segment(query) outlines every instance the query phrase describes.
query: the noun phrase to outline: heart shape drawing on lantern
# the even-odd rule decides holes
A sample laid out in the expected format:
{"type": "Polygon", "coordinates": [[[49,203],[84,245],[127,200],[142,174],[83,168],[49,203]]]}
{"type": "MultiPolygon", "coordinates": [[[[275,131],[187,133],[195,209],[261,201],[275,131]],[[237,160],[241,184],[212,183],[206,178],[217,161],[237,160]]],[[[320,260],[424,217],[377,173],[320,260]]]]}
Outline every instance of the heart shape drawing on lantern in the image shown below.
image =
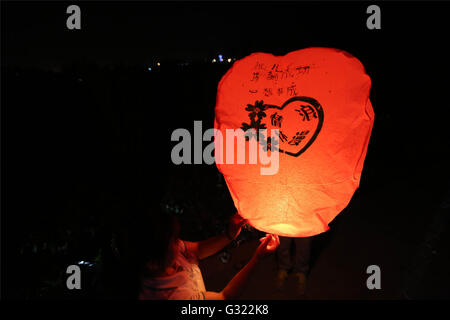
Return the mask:
{"type": "Polygon", "coordinates": [[[324,119],[324,114],[323,109],[319,102],[313,98],[302,96],[297,97],[293,97],[284,102],[281,106],[266,104],[261,100],[247,105],[246,111],[248,111],[249,123],[243,121],[241,129],[245,131],[252,129],[256,130],[256,135],[246,135],[251,138],[255,137],[261,145],[267,147],[268,145],[275,150],[288,155],[297,157],[307,150],[312,144],[321,130],[324,119]],[[270,141],[270,137],[267,138],[262,134],[257,131],[266,129],[279,129],[279,135],[278,141],[270,141]]]}

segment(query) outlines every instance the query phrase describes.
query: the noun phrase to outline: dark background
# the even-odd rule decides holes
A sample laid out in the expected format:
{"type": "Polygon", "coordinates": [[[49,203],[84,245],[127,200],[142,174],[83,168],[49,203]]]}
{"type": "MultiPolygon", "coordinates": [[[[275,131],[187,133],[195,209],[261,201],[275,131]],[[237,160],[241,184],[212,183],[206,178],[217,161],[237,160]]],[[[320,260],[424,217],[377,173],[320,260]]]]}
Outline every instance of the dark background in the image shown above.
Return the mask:
{"type": "MultiPolygon", "coordinates": [[[[402,281],[396,281],[394,293],[380,298],[448,298],[448,251],[448,218],[449,156],[447,13],[448,3],[381,2],[382,30],[367,30],[366,25],[368,3],[304,2],[157,3],[141,2],[76,2],[81,8],[81,30],[67,30],[65,8],[74,2],[2,2],[1,22],[2,36],[2,297],[32,299],[85,297],[96,298],[113,296],[104,280],[115,237],[138,210],[143,210],[151,203],[159,204],[179,217],[184,239],[200,240],[221,232],[234,207],[216,167],[204,165],[174,166],[170,159],[172,130],[181,127],[193,130],[193,120],[202,120],[204,129],[213,126],[215,98],[218,81],[233,64],[210,62],[219,55],[239,59],[253,52],[267,52],[279,55],[310,46],[332,47],[348,51],[362,62],[372,80],[371,100],[375,113],[375,122],[360,186],[349,207],[331,225],[350,225],[341,220],[352,214],[358,218],[345,234],[358,246],[358,235],[364,227],[376,230],[372,245],[377,251],[403,243],[408,249],[397,271],[402,281]],[[82,293],[69,292],[65,287],[65,268],[80,261],[89,261],[84,267],[89,277],[82,293]],[[423,275],[438,275],[426,288],[416,283],[423,275]],[[368,210],[353,209],[355,201],[368,210]]],[[[328,233],[321,236],[321,243],[327,243],[328,233]]]]}

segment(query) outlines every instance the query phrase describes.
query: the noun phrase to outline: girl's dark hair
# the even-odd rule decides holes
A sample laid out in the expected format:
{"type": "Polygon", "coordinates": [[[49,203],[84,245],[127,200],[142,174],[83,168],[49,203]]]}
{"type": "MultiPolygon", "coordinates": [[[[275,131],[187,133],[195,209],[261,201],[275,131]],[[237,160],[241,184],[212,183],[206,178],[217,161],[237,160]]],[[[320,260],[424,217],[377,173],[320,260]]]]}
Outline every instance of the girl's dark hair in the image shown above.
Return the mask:
{"type": "Polygon", "coordinates": [[[139,267],[139,271],[151,275],[164,270],[172,264],[174,257],[173,247],[174,243],[179,237],[179,225],[175,217],[169,214],[160,211],[155,215],[147,215],[136,221],[136,225],[131,228],[132,233],[130,237],[130,243],[135,254],[134,258],[139,267]]]}
{"type": "Polygon", "coordinates": [[[174,242],[178,239],[180,230],[178,222],[175,217],[157,208],[149,212],[136,215],[128,221],[128,226],[122,226],[122,230],[117,234],[115,243],[116,245],[116,259],[120,267],[122,279],[131,298],[136,298],[140,287],[140,280],[143,275],[151,276],[166,269],[173,262],[174,256],[173,248],[174,242]]]}

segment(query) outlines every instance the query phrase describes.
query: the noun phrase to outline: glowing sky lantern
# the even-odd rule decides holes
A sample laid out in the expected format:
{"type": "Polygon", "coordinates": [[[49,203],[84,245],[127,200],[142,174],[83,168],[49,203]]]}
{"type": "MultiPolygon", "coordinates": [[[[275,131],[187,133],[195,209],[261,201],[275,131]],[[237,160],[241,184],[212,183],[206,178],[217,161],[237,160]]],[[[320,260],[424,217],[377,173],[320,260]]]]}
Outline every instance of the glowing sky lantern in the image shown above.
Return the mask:
{"type": "MultiPolygon", "coordinates": [[[[215,126],[223,135],[222,145],[226,145],[226,129],[267,129],[267,133],[278,128],[278,139],[269,141],[269,134],[250,136],[245,146],[250,148],[250,143],[256,141],[260,152],[267,152],[268,141],[278,153],[279,166],[276,173],[264,176],[259,168],[265,165],[258,159],[256,164],[217,163],[217,167],[224,177],[238,212],[259,230],[284,236],[303,237],[319,234],[329,229],[328,224],[346,207],[358,186],[374,120],[374,113],[369,98],[371,81],[360,61],[344,51],[328,48],[308,48],[280,56],[263,53],[256,53],[235,62],[219,83],[215,111],[215,126]]],[[[223,146],[216,144],[216,150],[223,146]]]]}

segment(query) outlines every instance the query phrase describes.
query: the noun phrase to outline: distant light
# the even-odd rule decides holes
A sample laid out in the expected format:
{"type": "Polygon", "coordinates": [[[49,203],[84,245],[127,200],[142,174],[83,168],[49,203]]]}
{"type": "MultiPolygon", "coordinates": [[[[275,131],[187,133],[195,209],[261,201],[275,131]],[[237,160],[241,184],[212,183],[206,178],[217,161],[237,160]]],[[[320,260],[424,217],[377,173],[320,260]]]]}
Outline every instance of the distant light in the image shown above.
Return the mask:
{"type": "Polygon", "coordinates": [[[157,64],[157,66],[160,66],[161,65],[159,61],[157,64]]]}
{"type": "Polygon", "coordinates": [[[82,265],[83,263],[84,265],[84,261],[79,261],[78,264],[82,265]]]}
{"type": "Polygon", "coordinates": [[[219,61],[222,62],[223,62],[223,56],[222,55],[218,55],[219,61]]]}
{"type": "Polygon", "coordinates": [[[212,59],[212,62],[215,63],[216,61],[216,59],[212,59]]]}
{"type": "Polygon", "coordinates": [[[148,70],[151,71],[153,69],[150,67],[148,67],[148,70]]]}
{"type": "Polygon", "coordinates": [[[230,63],[232,60],[230,57],[227,61],[230,63]]]}

